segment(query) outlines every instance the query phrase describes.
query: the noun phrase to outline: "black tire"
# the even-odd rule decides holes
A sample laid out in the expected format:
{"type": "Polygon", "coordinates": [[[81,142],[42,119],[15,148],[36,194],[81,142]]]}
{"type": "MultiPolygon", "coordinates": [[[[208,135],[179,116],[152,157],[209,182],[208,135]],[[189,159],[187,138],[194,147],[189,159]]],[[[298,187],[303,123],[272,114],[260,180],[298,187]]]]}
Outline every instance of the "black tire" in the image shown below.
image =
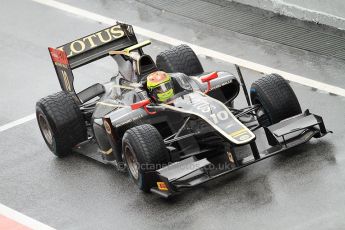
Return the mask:
{"type": "Polygon", "coordinates": [[[36,117],[43,137],[50,150],[58,157],[62,157],[66,156],[72,152],[72,148],[77,144],[87,139],[87,131],[84,119],[78,105],[70,94],[63,91],[45,97],[36,103],[36,117]],[[51,139],[48,137],[50,132],[51,139]]]}
{"type": "Polygon", "coordinates": [[[158,69],[169,73],[176,73],[178,72],[183,73],[189,76],[198,75],[204,72],[203,68],[198,58],[192,49],[188,46],[183,44],[164,51],[158,54],[156,60],[156,64],[158,69]]]}
{"type": "Polygon", "coordinates": [[[155,183],[155,178],[148,176],[147,172],[152,172],[160,168],[163,164],[167,164],[169,160],[169,155],[166,148],[164,143],[162,137],[158,131],[154,126],[147,124],[134,127],[126,131],[123,137],[122,145],[123,157],[126,164],[128,168],[129,173],[139,188],[145,192],[149,192],[155,183]]]}
{"type": "Polygon", "coordinates": [[[261,125],[266,127],[273,124],[277,123],[287,118],[297,115],[301,113],[301,108],[297,98],[293,90],[286,80],[277,74],[270,74],[254,82],[251,86],[250,93],[252,104],[259,104],[263,106],[257,113],[258,117],[258,121],[261,125]]]}

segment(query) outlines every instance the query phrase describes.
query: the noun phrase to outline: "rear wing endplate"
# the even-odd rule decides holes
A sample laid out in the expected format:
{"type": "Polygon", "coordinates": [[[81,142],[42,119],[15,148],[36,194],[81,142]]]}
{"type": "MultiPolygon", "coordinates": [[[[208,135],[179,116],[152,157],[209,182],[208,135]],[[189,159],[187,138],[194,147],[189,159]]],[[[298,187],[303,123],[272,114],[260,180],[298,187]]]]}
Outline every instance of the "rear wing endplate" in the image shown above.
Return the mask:
{"type": "Polygon", "coordinates": [[[68,59],[66,53],[60,50],[52,48],[48,48],[51,58],[61,86],[62,90],[70,93],[76,95],[73,84],[74,80],[74,79],[71,67],[70,67],[68,59]]]}

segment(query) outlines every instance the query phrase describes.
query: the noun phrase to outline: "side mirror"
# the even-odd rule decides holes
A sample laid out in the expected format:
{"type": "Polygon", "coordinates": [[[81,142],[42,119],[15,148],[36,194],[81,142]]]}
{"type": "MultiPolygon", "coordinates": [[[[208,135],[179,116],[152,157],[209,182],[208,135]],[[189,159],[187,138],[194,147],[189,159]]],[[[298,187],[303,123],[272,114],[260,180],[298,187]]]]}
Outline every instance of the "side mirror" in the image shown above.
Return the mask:
{"type": "Polygon", "coordinates": [[[152,102],[148,99],[144,100],[138,102],[131,105],[131,109],[134,110],[138,110],[136,109],[143,108],[148,114],[152,115],[157,113],[155,112],[151,112],[147,109],[147,105],[148,105],[152,102]]]}
{"type": "Polygon", "coordinates": [[[214,72],[208,75],[204,76],[203,76],[200,78],[203,83],[207,82],[208,86],[207,84],[207,90],[203,93],[207,94],[211,89],[211,83],[210,85],[211,80],[216,79],[218,77],[218,73],[216,72],[214,72]]]}

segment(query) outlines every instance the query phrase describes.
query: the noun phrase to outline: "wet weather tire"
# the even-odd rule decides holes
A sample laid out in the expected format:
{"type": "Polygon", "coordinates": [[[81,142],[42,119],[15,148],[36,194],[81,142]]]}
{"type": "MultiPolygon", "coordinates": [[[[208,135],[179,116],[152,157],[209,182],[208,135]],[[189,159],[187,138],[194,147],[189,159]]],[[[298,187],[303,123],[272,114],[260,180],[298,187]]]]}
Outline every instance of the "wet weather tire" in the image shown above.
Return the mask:
{"type": "Polygon", "coordinates": [[[169,159],[169,155],[166,148],[164,143],[162,137],[158,131],[154,126],[147,124],[137,126],[127,130],[123,137],[122,146],[123,155],[129,172],[134,181],[139,187],[139,188],[145,192],[149,192],[151,188],[155,185],[155,177],[150,176],[150,172],[153,172],[158,169],[164,164],[168,163],[169,159]]]}
{"type": "Polygon", "coordinates": [[[57,157],[63,157],[71,153],[74,146],[79,143],[87,139],[87,131],[83,116],[78,105],[69,93],[63,91],[47,96],[36,103],[36,116],[43,138],[50,149],[57,157]]]}
{"type": "Polygon", "coordinates": [[[202,74],[204,71],[202,66],[198,58],[192,49],[188,46],[183,44],[164,51],[159,54],[156,59],[156,62],[158,69],[170,73],[183,73],[190,76],[202,74]]]}
{"type": "Polygon", "coordinates": [[[258,118],[258,122],[263,126],[268,126],[279,122],[287,118],[297,115],[301,113],[301,108],[297,98],[293,90],[286,80],[277,74],[270,74],[254,82],[251,86],[250,93],[252,104],[259,104],[263,107],[257,112],[258,118]]]}

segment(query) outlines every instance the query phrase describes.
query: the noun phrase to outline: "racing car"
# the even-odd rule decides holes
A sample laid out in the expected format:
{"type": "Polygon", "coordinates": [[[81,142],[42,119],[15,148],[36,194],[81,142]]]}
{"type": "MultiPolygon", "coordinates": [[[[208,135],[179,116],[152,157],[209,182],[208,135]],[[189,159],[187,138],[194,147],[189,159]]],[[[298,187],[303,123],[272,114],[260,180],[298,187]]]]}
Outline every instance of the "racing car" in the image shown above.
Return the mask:
{"type": "Polygon", "coordinates": [[[101,162],[114,165],[118,170],[128,172],[140,189],[146,192],[151,192],[167,198],[184,190],[217,178],[307,142],[312,138],[320,138],[328,133],[321,117],[302,109],[294,92],[286,80],[277,74],[268,74],[253,83],[248,92],[240,67],[236,65],[237,75],[224,71],[205,72],[197,56],[189,46],[183,44],[158,53],[155,61],[142,50],[150,41],[138,42],[132,26],[124,23],[118,23],[113,26],[55,48],[48,48],[62,91],[43,98],[36,103],[36,112],[38,124],[44,140],[51,151],[58,157],[64,157],[73,153],[80,153],[101,162]],[[94,84],[79,92],[75,91],[73,70],[102,58],[111,56],[119,68],[108,82],[94,84]],[[235,101],[242,88],[247,105],[241,108],[235,106],[235,101]],[[256,141],[257,135],[261,135],[269,147],[259,151],[256,141]],[[239,151],[243,146],[247,146],[244,154],[239,151]]]}

